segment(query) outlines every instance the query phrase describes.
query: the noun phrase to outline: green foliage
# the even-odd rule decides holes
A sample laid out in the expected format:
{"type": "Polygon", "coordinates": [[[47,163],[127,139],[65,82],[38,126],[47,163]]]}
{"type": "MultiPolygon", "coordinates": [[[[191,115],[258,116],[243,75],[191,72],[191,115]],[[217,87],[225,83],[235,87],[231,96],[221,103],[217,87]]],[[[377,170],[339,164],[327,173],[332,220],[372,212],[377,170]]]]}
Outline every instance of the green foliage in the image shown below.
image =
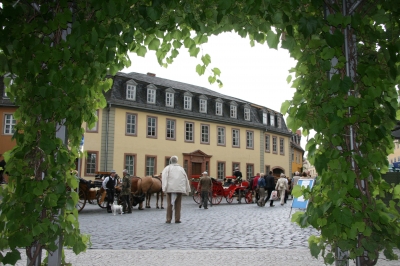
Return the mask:
{"type": "MultiPolygon", "coordinates": [[[[320,176],[313,191],[296,187],[293,192],[311,200],[306,213],[296,213],[292,219],[303,227],[310,225],[319,230],[319,236],[310,237],[309,243],[312,256],[322,255],[326,263],[334,262],[333,248],[338,247],[349,252],[351,258],[362,255],[365,250],[372,261],[382,249],[387,258],[394,259],[393,247],[399,248],[399,187],[393,188],[381,179],[381,171],[387,168],[387,155],[393,146],[390,134],[398,113],[397,93],[395,87],[399,82],[399,7],[394,0],[376,2],[364,1],[359,4],[353,15],[343,15],[340,4],[322,6],[322,1],[232,0],[209,0],[165,1],[131,0],[127,1],[97,0],[93,1],[41,1],[40,10],[26,1],[4,2],[0,12],[0,73],[10,73],[15,78],[12,86],[6,78],[7,93],[19,108],[15,115],[18,121],[14,138],[17,144],[7,159],[7,167],[11,173],[9,185],[1,191],[0,249],[10,251],[0,255],[0,262],[14,264],[19,258],[19,247],[41,247],[49,251],[55,250],[54,242],[57,235],[64,234],[64,244],[72,247],[75,253],[83,252],[91,240],[80,232],[75,205],[79,196],[72,190],[79,184],[69,170],[74,169],[74,161],[79,155],[79,144],[83,130],[81,126],[84,121],[90,125],[95,122],[94,110],[106,106],[103,93],[110,88],[112,81],[109,77],[130,64],[128,51],[145,57],[147,50],[154,50],[160,65],[169,66],[184,48],[191,56],[198,57],[202,44],[207,42],[209,36],[232,31],[243,37],[250,36],[250,45],[267,43],[269,47],[277,49],[280,44],[298,63],[287,80],[296,91],[292,100],[284,103],[281,110],[288,115],[287,124],[293,131],[302,128],[305,134],[313,129],[317,132],[307,145],[309,160],[315,165],[320,176]],[[64,123],[68,130],[69,142],[66,147],[55,136],[58,125],[64,123]],[[348,39],[356,50],[351,50],[348,59],[344,53],[345,38],[354,34],[356,43],[348,39]],[[395,198],[387,205],[378,198],[392,192],[395,198]],[[347,77],[346,64],[356,62],[349,71],[354,77],[347,77]],[[350,146],[349,137],[352,131],[354,144],[350,146]],[[62,34],[68,28],[67,36],[62,34]]],[[[219,69],[211,66],[210,55],[202,55],[195,70],[201,75],[211,68],[208,80],[222,85],[219,69]]]]}

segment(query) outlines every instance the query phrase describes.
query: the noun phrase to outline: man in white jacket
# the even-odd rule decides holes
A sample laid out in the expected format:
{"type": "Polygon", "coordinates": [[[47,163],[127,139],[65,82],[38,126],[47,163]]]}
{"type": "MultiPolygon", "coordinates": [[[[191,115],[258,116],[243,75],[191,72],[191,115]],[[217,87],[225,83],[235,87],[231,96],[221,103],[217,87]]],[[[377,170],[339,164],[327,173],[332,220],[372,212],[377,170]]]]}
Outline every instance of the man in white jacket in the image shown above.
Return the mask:
{"type": "Polygon", "coordinates": [[[190,187],[188,178],[185,171],[178,163],[178,157],[173,155],[170,159],[170,164],[163,169],[162,174],[162,189],[165,194],[166,192],[167,206],[166,223],[171,223],[173,211],[173,205],[175,212],[175,223],[181,223],[180,217],[181,209],[182,193],[188,195],[190,191],[190,187]]]}

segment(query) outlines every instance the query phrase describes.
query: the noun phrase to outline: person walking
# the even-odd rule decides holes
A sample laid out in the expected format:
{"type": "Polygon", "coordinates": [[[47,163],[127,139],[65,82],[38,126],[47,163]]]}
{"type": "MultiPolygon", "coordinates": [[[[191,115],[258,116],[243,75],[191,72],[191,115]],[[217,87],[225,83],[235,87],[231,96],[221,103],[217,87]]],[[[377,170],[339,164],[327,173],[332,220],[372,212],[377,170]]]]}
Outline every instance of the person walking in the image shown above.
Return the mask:
{"type": "Polygon", "coordinates": [[[178,157],[174,155],[170,159],[170,164],[163,169],[162,174],[162,189],[164,193],[166,193],[167,204],[166,223],[171,223],[173,212],[175,210],[175,223],[181,223],[181,210],[182,194],[188,195],[190,191],[190,187],[188,178],[185,171],[178,163],[178,157]]]}
{"type": "Polygon", "coordinates": [[[132,213],[132,207],[130,199],[131,189],[131,179],[129,174],[128,173],[127,169],[124,169],[123,172],[122,184],[121,189],[121,194],[123,206],[123,213],[132,213]]]}
{"type": "MultiPolygon", "coordinates": [[[[241,182],[242,178],[242,174],[239,169],[239,167],[236,167],[234,173],[232,174],[236,177],[236,181],[237,183],[241,182]]],[[[236,192],[238,193],[238,197],[237,200],[240,205],[241,201],[241,193],[240,191],[236,192]]]]}
{"type": "Polygon", "coordinates": [[[272,191],[275,189],[275,180],[272,174],[272,172],[271,170],[267,176],[265,176],[266,189],[268,194],[266,199],[265,202],[265,204],[270,198],[270,206],[270,207],[274,207],[276,205],[273,205],[273,200],[271,198],[272,191]]]}
{"type": "Polygon", "coordinates": [[[107,206],[106,208],[108,213],[110,213],[112,212],[111,208],[111,204],[113,204],[114,200],[115,192],[115,188],[117,184],[117,180],[115,176],[116,176],[116,172],[115,170],[111,170],[110,175],[104,179],[103,183],[102,184],[103,189],[106,191],[107,199],[107,206]]]}
{"type": "Polygon", "coordinates": [[[265,200],[265,192],[266,184],[264,176],[260,176],[258,180],[258,185],[257,185],[259,196],[259,200],[257,201],[257,205],[261,207],[264,207],[265,203],[264,198],[265,200]]]}
{"type": "Polygon", "coordinates": [[[279,193],[280,195],[280,200],[281,206],[283,206],[285,202],[285,191],[287,190],[288,186],[286,177],[282,172],[280,176],[280,177],[277,182],[275,188],[279,193]]]}
{"type": "Polygon", "coordinates": [[[208,206],[209,195],[212,191],[212,181],[207,172],[205,170],[202,174],[202,176],[200,179],[197,190],[200,191],[201,195],[201,199],[200,203],[199,208],[203,208],[201,207],[204,206],[204,209],[208,209],[207,204],[208,206]]]}

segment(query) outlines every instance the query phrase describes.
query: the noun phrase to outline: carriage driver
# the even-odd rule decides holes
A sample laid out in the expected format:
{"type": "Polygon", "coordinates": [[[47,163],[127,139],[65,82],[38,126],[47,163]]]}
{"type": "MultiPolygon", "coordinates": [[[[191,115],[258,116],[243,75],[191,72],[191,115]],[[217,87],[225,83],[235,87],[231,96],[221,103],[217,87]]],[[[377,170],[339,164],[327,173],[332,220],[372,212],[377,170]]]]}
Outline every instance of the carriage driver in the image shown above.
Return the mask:
{"type": "Polygon", "coordinates": [[[107,212],[110,213],[112,212],[110,203],[111,204],[113,204],[115,192],[115,188],[117,184],[117,180],[115,176],[116,176],[116,171],[111,169],[110,176],[106,177],[103,182],[102,185],[103,189],[105,189],[107,193],[107,212]]]}

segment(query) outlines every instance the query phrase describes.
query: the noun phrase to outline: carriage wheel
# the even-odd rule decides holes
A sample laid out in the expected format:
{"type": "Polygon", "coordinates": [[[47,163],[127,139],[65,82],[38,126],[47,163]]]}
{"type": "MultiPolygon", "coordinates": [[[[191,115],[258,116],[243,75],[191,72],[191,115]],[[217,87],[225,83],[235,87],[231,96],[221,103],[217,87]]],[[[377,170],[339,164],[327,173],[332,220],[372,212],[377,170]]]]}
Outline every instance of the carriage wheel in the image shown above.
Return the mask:
{"type": "Polygon", "coordinates": [[[201,200],[201,198],[200,191],[199,193],[196,189],[193,194],[193,200],[198,204],[200,204],[201,200]]]}
{"type": "Polygon", "coordinates": [[[107,201],[105,197],[104,201],[100,204],[101,195],[102,195],[101,193],[97,193],[96,197],[97,203],[99,206],[100,207],[105,209],[107,206],[107,201]]]}
{"type": "Polygon", "coordinates": [[[233,197],[231,195],[227,195],[229,196],[226,196],[226,200],[228,204],[229,202],[229,204],[233,202],[233,197]]]}
{"type": "Polygon", "coordinates": [[[245,195],[245,202],[248,204],[252,202],[253,198],[252,192],[250,189],[245,195]]]}
{"type": "Polygon", "coordinates": [[[212,203],[213,205],[217,205],[222,201],[223,189],[220,187],[215,187],[217,188],[213,188],[212,199],[212,203]]]}
{"type": "Polygon", "coordinates": [[[77,205],[78,212],[80,212],[84,207],[86,203],[86,198],[87,200],[86,194],[83,190],[79,190],[79,199],[77,205]]]}

